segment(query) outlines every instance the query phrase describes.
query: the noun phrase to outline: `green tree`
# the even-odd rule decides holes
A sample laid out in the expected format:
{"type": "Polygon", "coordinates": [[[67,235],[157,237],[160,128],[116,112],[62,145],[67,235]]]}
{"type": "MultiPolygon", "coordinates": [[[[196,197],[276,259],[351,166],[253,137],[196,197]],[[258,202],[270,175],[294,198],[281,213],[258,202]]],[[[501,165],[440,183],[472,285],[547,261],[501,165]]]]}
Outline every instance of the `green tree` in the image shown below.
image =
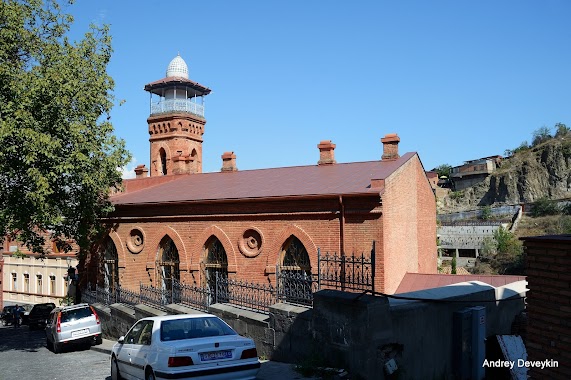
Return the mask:
{"type": "Polygon", "coordinates": [[[555,126],[555,137],[563,137],[567,135],[571,130],[571,129],[564,124],[562,123],[556,123],[555,126]]]}
{"type": "Polygon", "coordinates": [[[522,246],[520,241],[516,237],[513,233],[502,227],[501,227],[494,231],[493,236],[497,244],[496,249],[499,254],[503,253],[508,254],[520,254],[522,251],[522,246]]]}
{"type": "MultiPolygon", "coordinates": [[[[0,239],[7,235],[22,241],[32,250],[43,253],[44,235],[50,235],[63,243],[67,238],[75,240],[83,251],[89,246],[90,240],[101,228],[98,220],[114,209],[108,198],[111,188],[121,185],[121,175],[118,168],[128,163],[129,157],[123,141],[114,137],[109,115],[114,100],[111,92],[115,83],[106,71],[112,51],[108,27],[91,27],[81,40],[72,42],[67,35],[73,20],[71,16],[64,13],[63,8],[72,4],[71,0],[62,5],[55,0],[4,0],[0,7],[0,239]]],[[[69,250],[69,245],[64,243],[63,249],[69,250]]]]}
{"type": "Polygon", "coordinates": [[[434,172],[435,170],[438,174],[438,177],[444,176],[449,177],[451,173],[452,168],[453,167],[447,164],[443,164],[433,169],[434,172]]]}
{"type": "Polygon", "coordinates": [[[543,126],[534,131],[533,134],[532,146],[536,146],[552,138],[549,128],[545,126],[543,126]]]}

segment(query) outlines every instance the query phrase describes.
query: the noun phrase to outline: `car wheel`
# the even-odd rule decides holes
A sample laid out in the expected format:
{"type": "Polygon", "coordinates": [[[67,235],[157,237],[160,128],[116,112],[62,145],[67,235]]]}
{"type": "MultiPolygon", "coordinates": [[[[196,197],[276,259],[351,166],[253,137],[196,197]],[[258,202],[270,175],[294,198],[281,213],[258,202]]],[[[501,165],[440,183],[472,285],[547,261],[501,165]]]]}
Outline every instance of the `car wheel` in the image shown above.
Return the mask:
{"type": "Polygon", "coordinates": [[[119,371],[117,360],[115,356],[112,356],[111,363],[111,380],[121,380],[122,378],[119,371]]]}
{"type": "Polygon", "coordinates": [[[57,343],[54,342],[53,345],[53,351],[55,354],[59,354],[61,351],[61,344],[57,343]]]}
{"type": "Polygon", "coordinates": [[[53,351],[53,343],[47,339],[46,340],[46,345],[49,350],[53,351]]]}
{"type": "Polygon", "coordinates": [[[100,335],[98,336],[97,336],[95,341],[95,345],[101,345],[102,343],[102,336],[100,335]]]}
{"type": "Polygon", "coordinates": [[[145,380],[155,380],[155,376],[153,371],[152,368],[147,368],[145,375],[145,380]]]}

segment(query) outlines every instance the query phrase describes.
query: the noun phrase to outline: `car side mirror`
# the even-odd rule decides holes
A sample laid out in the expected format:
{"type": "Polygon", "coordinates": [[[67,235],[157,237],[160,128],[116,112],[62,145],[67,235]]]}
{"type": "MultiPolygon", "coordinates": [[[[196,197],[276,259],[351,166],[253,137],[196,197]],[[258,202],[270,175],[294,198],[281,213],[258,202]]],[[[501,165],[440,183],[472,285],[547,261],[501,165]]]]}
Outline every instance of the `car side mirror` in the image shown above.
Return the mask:
{"type": "Polygon", "coordinates": [[[118,339],[118,343],[121,344],[125,343],[124,342],[125,337],[123,336],[122,336],[118,339]]]}

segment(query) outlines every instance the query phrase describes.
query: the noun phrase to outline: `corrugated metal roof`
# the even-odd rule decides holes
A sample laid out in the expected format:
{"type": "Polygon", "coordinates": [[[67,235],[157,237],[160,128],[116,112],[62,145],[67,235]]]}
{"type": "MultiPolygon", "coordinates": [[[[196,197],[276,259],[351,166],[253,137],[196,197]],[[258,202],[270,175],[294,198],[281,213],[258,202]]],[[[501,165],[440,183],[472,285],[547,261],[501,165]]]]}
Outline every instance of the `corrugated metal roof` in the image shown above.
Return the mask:
{"type": "Polygon", "coordinates": [[[118,205],[175,202],[190,202],[216,200],[249,199],[279,197],[362,194],[380,192],[382,188],[371,188],[371,179],[385,179],[407,161],[417,153],[407,153],[396,160],[390,161],[379,161],[348,163],[344,164],[303,166],[241,171],[180,175],[178,179],[165,183],[128,193],[120,193],[111,197],[112,203],[118,205]]]}
{"type": "Polygon", "coordinates": [[[476,281],[481,281],[494,287],[498,287],[522,280],[525,280],[525,276],[507,275],[463,275],[441,274],[406,273],[395,293],[395,294],[412,292],[415,291],[435,288],[463,282],[476,281]]]}

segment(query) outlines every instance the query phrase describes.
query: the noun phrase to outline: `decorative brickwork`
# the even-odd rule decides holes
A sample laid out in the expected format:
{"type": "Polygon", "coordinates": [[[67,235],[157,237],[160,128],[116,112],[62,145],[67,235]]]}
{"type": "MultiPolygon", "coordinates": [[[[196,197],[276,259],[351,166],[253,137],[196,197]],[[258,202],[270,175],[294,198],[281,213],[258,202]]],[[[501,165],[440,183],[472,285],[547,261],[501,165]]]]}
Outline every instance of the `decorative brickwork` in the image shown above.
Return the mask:
{"type": "MultiPolygon", "coordinates": [[[[317,252],[319,248],[323,254],[369,255],[374,241],[376,246],[375,265],[376,269],[375,290],[394,292],[406,272],[436,273],[436,225],[434,196],[417,155],[412,154],[394,164],[394,169],[375,182],[375,188],[370,187],[372,180],[367,170],[363,182],[365,192],[360,194],[332,194],[285,197],[242,198],[238,199],[155,202],[148,204],[141,200],[153,194],[166,194],[192,197],[200,193],[202,179],[209,182],[230,177],[235,188],[228,190],[223,187],[218,191],[240,191],[241,186],[252,186],[248,172],[238,171],[233,174],[211,173],[192,176],[171,176],[199,181],[187,188],[176,180],[141,189],[133,193],[138,198],[124,198],[132,192],[115,196],[116,210],[109,221],[114,225],[113,241],[124,246],[118,249],[122,287],[137,288],[140,283],[157,285],[157,256],[161,240],[166,236],[172,239],[179,255],[180,281],[187,284],[205,285],[206,247],[211,238],[217,238],[226,255],[228,279],[276,285],[276,267],[282,265],[284,246],[292,236],[296,237],[308,253],[310,273],[317,274],[317,252]],[[141,253],[133,253],[125,243],[133,240],[133,230],[140,231],[145,238],[141,253]],[[248,176],[243,183],[240,179],[242,174],[248,176]]],[[[324,175],[332,175],[330,171],[348,164],[317,165],[324,175]]],[[[262,186],[267,183],[262,176],[256,186],[262,186]]],[[[261,174],[271,174],[273,169],[264,169],[261,174]]],[[[205,192],[212,197],[220,196],[212,192],[205,192]]],[[[354,179],[346,182],[350,186],[354,179]]]]}

